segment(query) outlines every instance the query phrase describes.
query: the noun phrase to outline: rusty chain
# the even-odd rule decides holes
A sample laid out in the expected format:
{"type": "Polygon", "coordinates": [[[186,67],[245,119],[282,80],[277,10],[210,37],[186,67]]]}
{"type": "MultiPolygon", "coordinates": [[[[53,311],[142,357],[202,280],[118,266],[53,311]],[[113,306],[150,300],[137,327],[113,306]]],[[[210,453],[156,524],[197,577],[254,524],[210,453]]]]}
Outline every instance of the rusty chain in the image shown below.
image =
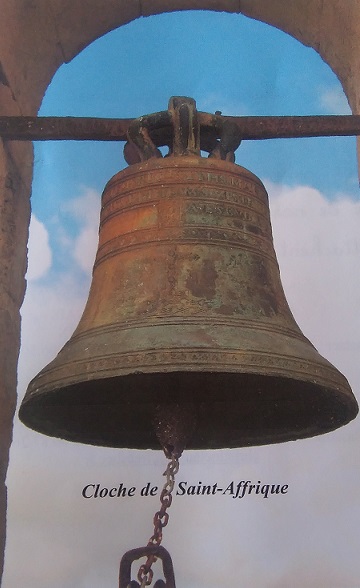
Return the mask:
{"type": "MultiPolygon", "coordinates": [[[[179,469],[179,458],[172,455],[165,471],[163,475],[166,476],[166,480],[160,496],[161,507],[155,514],[153,519],[154,525],[154,532],[148,542],[147,546],[157,546],[161,543],[163,535],[162,529],[168,524],[169,516],[167,510],[170,506],[172,502],[172,493],[175,482],[175,476],[179,469]]],[[[156,555],[149,555],[146,562],[140,566],[137,577],[140,583],[141,588],[151,585],[153,577],[153,571],[151,568],[157,559],[156,555]]]]}

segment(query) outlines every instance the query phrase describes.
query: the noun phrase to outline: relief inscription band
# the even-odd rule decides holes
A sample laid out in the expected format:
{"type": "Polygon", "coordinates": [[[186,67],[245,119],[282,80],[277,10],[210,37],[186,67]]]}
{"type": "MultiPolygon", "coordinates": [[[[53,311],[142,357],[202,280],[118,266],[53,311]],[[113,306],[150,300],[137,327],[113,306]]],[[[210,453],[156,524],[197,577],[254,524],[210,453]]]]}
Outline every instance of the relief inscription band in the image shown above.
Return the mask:
{"type": "Polygon", "coordinates": [[[253,251],[257,250],[268,256],[269,260],[274,260],[266,190],[257,178],[239,166],[233,166],[232,173],[216,173],[207,171],[208,163],[198,158],[193,160],[197,164],[193,170],[180,159],[178,166],[165,166],[160,170],[153,169],[147,170],[145,164],[135,166],[116,175],[108,184],[104,192],[100,226],[107,229],[101,232],[98,255],[96,261],[97,265],[107,258],[123,251],[143,246],[147,243],[158,244],[191,241],[234,247],[239,244],[253,251]],[[234,167],[238,172],[234,176],[234,167]]]}

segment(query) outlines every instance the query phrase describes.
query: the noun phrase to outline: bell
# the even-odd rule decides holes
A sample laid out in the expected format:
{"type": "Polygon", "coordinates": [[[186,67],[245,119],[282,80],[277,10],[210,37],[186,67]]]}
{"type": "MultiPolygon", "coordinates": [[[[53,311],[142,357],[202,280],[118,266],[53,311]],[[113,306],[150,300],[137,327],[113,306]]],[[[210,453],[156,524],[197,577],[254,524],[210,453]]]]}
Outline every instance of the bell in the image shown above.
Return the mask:
{"type": "Polygon", "coordinates": [[[31,382],[20,410],[20,418],[27,425],[45,434],[79,442],[106,446],[136,448],[157,448],[158,444],[152,423],[155,405],[187,403],[195,408],[197,424],[188,448],[221,448],[273,443],[317,435],[337,428],[357,416],[357,405],[345,377],[320,355],[299,329],[286,302],[273,245],[267,194],[260,180],[246,169],[227,161],[188,156],[151,159],[134,165],[115,175],[108,183],[103,194],[98,248],[89,298],[77,329],[55,359],[31,382]]]}
{"type": "Polygon", "coordinates": [[[220,129],[220,119],[207,114],[209,123],[201,135],[193,99],[172,98],[168,112],[142,117],[129,129],[128,162],[139,161],[112,177],[103,193],[98,247],[89,297],[78,327],[58,355],[30,384],[18,414],[26,425],[48,435],[95,445],[132,448],[159,448],[154,420],[159,422],[159,407],[165,407],[163,414],[180,411],[182,423],[174,423],[175,430],[195,428],[186,446],[193,449],[236,447],[282,442],[322,434],[345,424],[356,416],[358,407],[347,381],[339,371],[320,355],[299,329],[285,299],[273,244],[267,193],[261,181],[249,171],[233,163],[233,152],[240,142],[228,120],[220,129]],[[174,144],[168,157],[162,158],[149,132],[160,122],[166,137],[169,123],[173,124],[174,144]],[[211,151],[210,159],[200,158],[200,147],[211,151]],[[215,127],[217,134],[215,138],[210,133],[215,127]]]}

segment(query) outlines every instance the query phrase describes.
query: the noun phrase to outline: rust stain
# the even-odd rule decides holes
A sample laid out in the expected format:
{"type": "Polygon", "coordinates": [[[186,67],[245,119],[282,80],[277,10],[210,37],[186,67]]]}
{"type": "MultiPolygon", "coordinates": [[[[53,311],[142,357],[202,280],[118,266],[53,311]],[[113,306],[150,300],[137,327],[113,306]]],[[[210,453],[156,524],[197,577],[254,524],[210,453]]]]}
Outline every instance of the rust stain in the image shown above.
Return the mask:
{"type": "Polygon", "coordinates": [[[187,279],[186,284],[193,296],[210,300],[214,298],[216,294],[216,285],[217,271],[215,270],[214,263],[211,259],[205,259],[202,264],[202,266],[198,269],[190,271],[187,279]]]}
{"type": "Polygon", "coordinates": [[[105,222],[102,223],[102,227],[106,225],[106,230],[101,231],[100,234],[99,244],[101,245],[118,237],[124,235],[137,231],[156,227],[158,222],[158,211],[155,205],[145,206],[122,212],[122,214],[118,214],[107,217],[105,222]]]}

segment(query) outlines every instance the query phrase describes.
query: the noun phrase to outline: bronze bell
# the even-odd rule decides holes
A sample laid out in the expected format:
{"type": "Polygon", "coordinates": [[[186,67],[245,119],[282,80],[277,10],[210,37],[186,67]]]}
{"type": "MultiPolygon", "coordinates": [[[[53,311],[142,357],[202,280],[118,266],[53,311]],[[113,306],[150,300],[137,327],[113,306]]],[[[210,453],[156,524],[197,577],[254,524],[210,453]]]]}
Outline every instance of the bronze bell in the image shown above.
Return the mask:
{"type": "Polygon", "coordinates": [[[156,405],[186,405],[196,414],[196,427],[187,447],[192,449],[237,447],[281,442],[325,433],[345,424],[357,415],[358,406],[345,377],[320,355],[299,329],[285,299],[273,244],[267,194],[261,181],[250,172],[232,162],[234,147],[240,142],[228,128],[215,129],[215,139],[210,128],[199,129],[194,102],[174,98],[168,112],[139,119],[130,132],[131,143],[127,146],[128,160],[137,162],[114,176],[108,183],[103,194],[98,248],[88,302],[76,331],[57,356],[30,384],[20,410],[20,418],[26,425],[48,435],[96,445],[133,448],[159,448],[152,422],[156,405]],[[170,157],[162,158],[157,148],[161,135],[168,137],[170,122],[174,127],[170,157]],[[212,151],[208,160],[200,156],[200,147],[212,151]]]}

